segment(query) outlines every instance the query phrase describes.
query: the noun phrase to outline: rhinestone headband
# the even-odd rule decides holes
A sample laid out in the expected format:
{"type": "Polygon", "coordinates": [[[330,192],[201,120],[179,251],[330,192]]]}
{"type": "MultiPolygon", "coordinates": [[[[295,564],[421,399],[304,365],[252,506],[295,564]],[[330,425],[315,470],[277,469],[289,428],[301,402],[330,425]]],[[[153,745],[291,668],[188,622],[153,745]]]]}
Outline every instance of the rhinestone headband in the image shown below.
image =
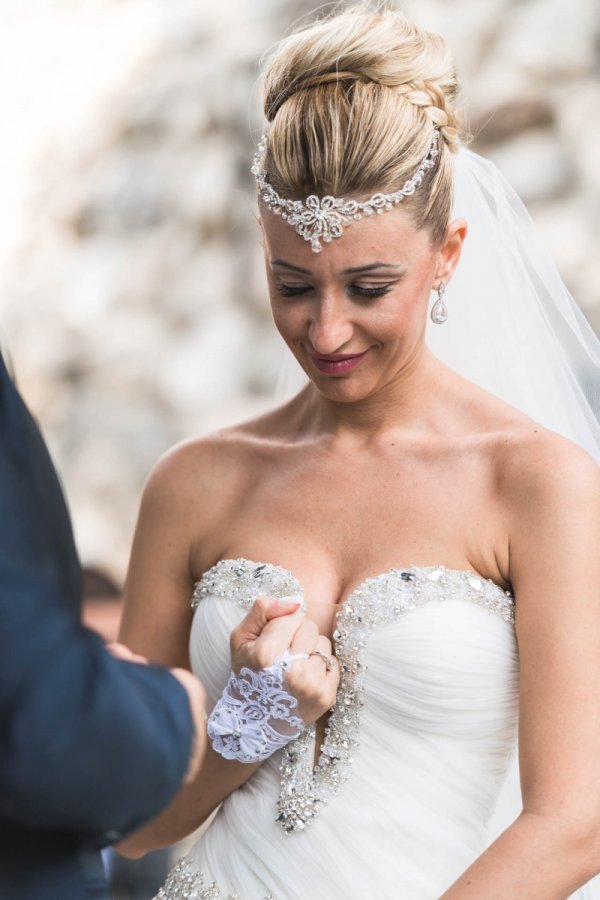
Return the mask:
{"type": "Polygon", "coordinates": [[[307,196],[306,201],[283,199],[267,181],[266,173],[262,166],[262,160],[266,149],[267,137],[265,133],[258,145],[251,170],[254,175],[263,201],[275,215],[279,215],[292,226],[298,234],[311,244],[311,248],[316,254],[322,250],[322,241],[329,243],[343,234],[343,227],[370,215],[379,214],[396,206],[406,197],[412,196],[417,188],[422,182],[427,170],[433,168],[438,154],[439,128],[434,128],[431,143],[427,154],[412,177],[397,191],[391,194],[375,193],[366,201],[345,200],[328,195],[321,198],[315,195],[307,196]]]}

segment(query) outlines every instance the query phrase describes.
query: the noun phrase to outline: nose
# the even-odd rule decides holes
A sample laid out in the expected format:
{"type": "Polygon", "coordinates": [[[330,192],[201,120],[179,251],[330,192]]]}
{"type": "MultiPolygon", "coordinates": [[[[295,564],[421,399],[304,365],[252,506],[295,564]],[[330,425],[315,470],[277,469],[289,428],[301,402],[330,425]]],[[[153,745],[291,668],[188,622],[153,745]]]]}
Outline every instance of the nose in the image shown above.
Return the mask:
{"type": "Polygon", "coordinates": [[[328,355],[340,352],[351,339],[353,332],[353,325],[344,308],[344,302],[332,296],[320,298],[313,308],[308,331],[308,336],[312,349],[319,354],[328,355]]]}

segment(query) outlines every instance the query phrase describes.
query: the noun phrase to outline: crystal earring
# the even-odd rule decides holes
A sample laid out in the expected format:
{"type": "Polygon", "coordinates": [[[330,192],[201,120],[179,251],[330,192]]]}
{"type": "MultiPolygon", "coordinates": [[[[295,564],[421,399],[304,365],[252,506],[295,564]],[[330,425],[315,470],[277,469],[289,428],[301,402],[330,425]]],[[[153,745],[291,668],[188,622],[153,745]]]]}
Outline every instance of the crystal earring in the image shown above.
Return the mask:
{"type": "Polygon", "coordinates": [[[441,324],[445,323],[448,317],[448,310],[444,300],[444,296],[446,287],[444,282],[440,282],[437,291],[438,296],[431,310],[430,316],[432,321],[436,324],[441,324]]]}

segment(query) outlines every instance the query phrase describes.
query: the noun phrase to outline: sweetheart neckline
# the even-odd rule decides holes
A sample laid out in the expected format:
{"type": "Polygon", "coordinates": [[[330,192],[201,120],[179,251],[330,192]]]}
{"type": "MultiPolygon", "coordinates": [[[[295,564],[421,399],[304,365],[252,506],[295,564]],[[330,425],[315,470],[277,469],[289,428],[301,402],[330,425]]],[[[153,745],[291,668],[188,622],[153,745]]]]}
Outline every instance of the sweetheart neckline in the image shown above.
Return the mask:
{"type": "MultiPolygon", "coordinates": [[[[438,570],[445,572],[457,573],[475,578],[494,587],[503,595],[514,598],[513,592],[498,585],[493,579],[485,577],[472,569],[464,569],[439,565],[426,566],[422,565],[412,565],[408,566],[392,566],[375,575],[369,576],[358,583],[352,589],[340,603],[330,605],[338,617],[351,600],[370,583],[394,572],[432,572],[438,570]]],[[[195,583],[194,588],[222,564],[243,564],[253,566],[258,569],[265,568],[275,569],[290,577],[298,586],[302,594],[304,603],[304,586],[293,570],[278,564],[256,560],[241,556],[239,557],[225,557],[220,559],[208,568],[195,583]]]]}
{"type": "MultiPolygon", "coordinates": [[[[431,600],[450,601],[455,596],[477,604],[511,625],[514,640],[514,598],[511,592],[470,569],[454,569],[443,566],[413,566],[404,568],[394,567],[360,582],[348,595],[336,613],[336,622],[332,637],[332,646],[340,663],[340,683],[317,757],[317,733],[315,724],[309,726],[283,750],[279,763],[282,779],[277,808],[277,821],[287,833],[306,828],[314,820],[322,803],[327,802],[347,779],[360,738],[363,682],[365,672],[364,653],[374,629],[394,622],[431,600]]],[[[195,586],[192,605],[197,610],[204,596],[230,597],[248,609],[263,585],[273,587],[273,596],[286,596],[302,591],[302,585],[292,569],[243,557],[226,557],[207,569],[195,586]]]]}

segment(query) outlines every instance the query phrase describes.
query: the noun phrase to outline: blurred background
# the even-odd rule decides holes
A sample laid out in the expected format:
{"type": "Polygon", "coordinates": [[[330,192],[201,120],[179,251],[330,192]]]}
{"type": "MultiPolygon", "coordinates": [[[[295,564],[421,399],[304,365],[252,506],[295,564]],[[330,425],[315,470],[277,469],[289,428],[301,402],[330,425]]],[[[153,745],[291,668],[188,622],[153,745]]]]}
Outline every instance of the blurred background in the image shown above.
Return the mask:
{"type": "MultiPolygon", "coordinates": [[[[156,458],[175,442],[259,413],[271,405],[283,347],[270,321],[249,166],[261,128],[257,60],[281,36],[324,5],[307,0],[0,0],[0,343],[7,349],[22,392],[40,421],[66,486],[86,574],[87,620],[110,638],[116,636],[122,584],[142,485],[156,458]]],[[[401,0],[397,5],[423,26],[442,32],[453,46],[477,150],[493,158],[525,200],[570,289],[595,329],[600,331],[600,0],[401,0]]],[[[122,884],[120,898],[152,896],[147,878],[162,879],[168,860],[159,855],[137,872],[135,865],[114,879],[122,884]]]]}
{"type": "MultiPolygon", "coordinates": [[[[271,404],[282,345],[270,323],[249,166],[261,125],[258,59],[278,37],[323,5],[306,0],[0,0],[0,110],[3,126],[0,147],[0,338],[9,351],[22,391],[41,422],[67,489],[82,560],[122,583],[142,484],[155,459],[174,442],[256,414],[271,404]]],[[[595,328],[600,329],[600,88],[600,2],[594,0],[404,0],[397,5],[421,24],[444,33],[454,49],[477,149],[493,158],[525,199],[572,293],[595,328]]]]}

